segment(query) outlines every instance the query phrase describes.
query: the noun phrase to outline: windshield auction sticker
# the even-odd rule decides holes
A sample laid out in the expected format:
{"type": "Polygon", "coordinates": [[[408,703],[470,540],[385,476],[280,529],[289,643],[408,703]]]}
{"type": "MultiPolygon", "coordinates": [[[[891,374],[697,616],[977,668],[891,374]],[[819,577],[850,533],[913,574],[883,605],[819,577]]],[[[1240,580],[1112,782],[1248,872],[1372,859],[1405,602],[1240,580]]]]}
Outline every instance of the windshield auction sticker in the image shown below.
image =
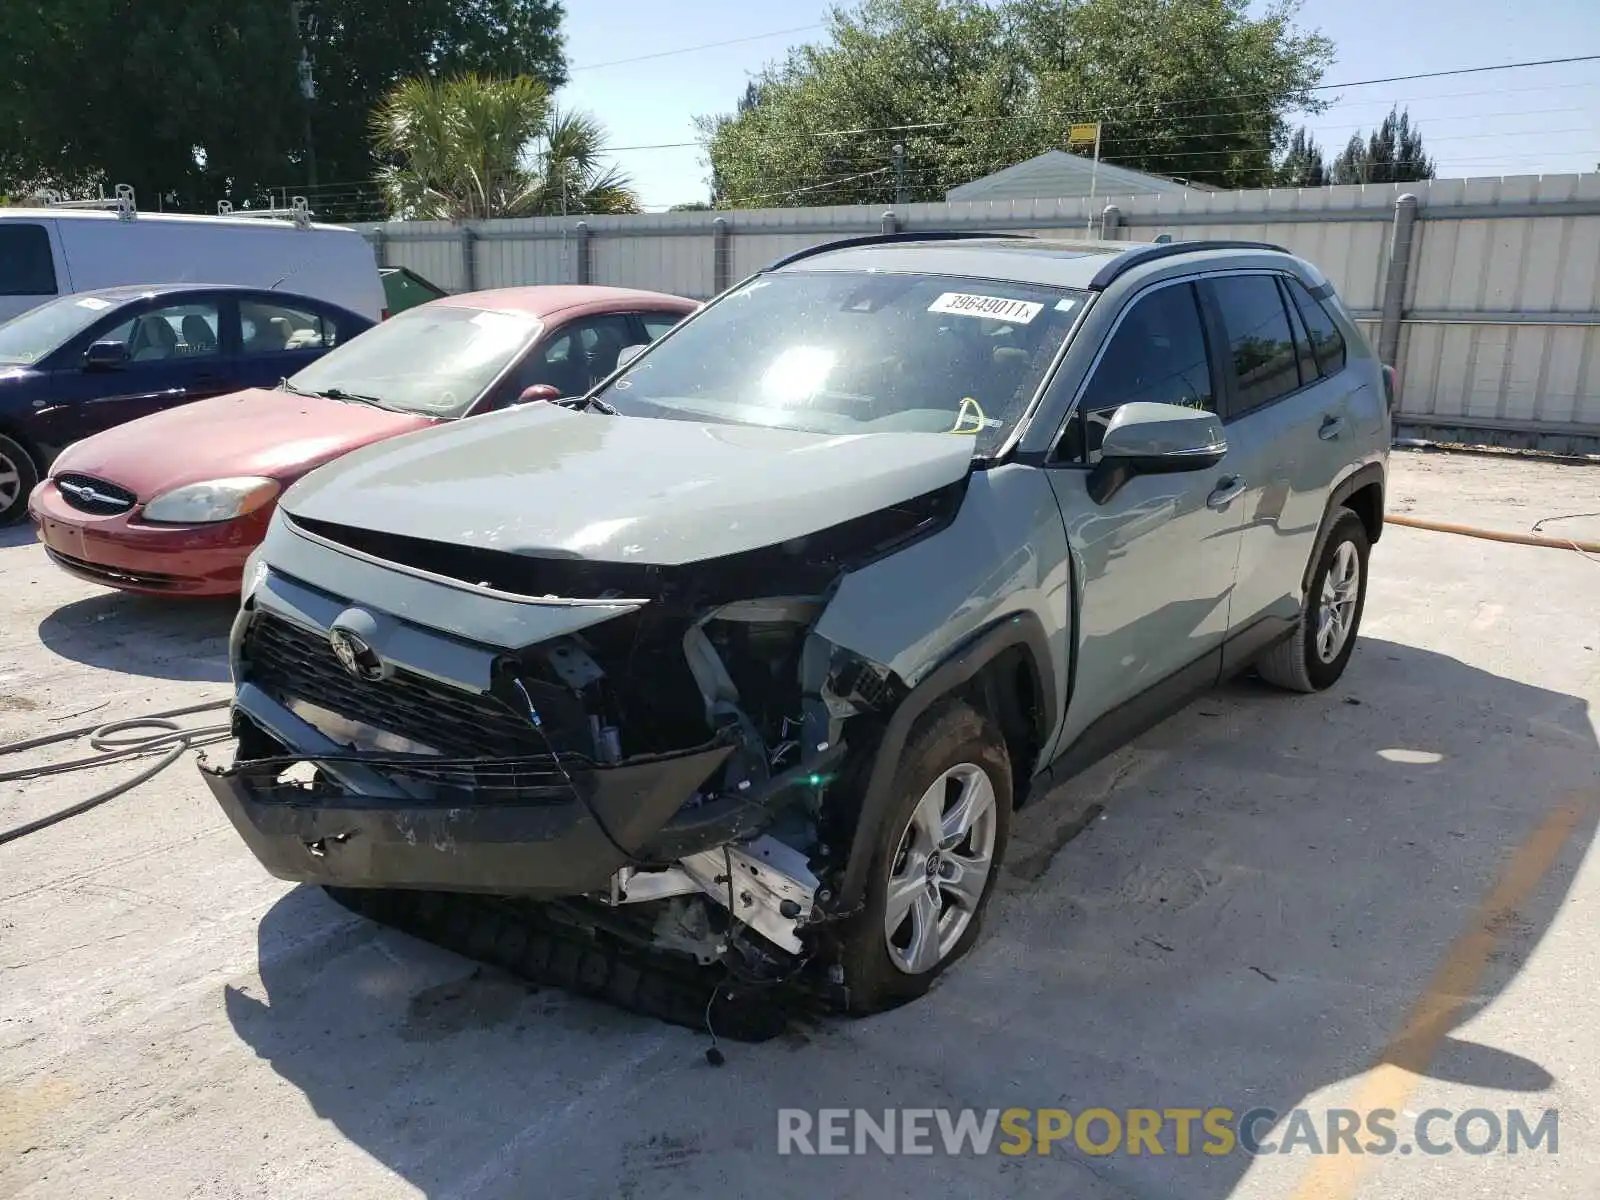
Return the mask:
{"type": "Polygon", "coordinates": [[[1031,323],[1043,308],[1043,304],[1002,297],[960,293],[943,293],[931,304],[927,311],[1001,320],[1022,324],[1031,323]]]}

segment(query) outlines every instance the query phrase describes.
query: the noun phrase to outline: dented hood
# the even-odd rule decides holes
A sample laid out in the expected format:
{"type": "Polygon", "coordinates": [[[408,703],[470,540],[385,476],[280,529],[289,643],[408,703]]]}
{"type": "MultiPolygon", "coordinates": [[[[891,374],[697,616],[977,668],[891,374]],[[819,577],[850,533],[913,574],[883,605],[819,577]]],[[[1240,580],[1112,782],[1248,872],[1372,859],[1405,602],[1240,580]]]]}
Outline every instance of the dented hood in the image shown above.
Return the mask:
{"type": "Polygon", "coordinates": [[[694,562],[789,540],[881,509],[958,481],[971,469],[972,438],[930,433],[882,433],[836,436],[758,427],[601,415],[541,403],[417,433],[358,451],[310,474],[284,497],[283,506],[291,516],[442,542],[528,554],[665,565],[694,562]]]}

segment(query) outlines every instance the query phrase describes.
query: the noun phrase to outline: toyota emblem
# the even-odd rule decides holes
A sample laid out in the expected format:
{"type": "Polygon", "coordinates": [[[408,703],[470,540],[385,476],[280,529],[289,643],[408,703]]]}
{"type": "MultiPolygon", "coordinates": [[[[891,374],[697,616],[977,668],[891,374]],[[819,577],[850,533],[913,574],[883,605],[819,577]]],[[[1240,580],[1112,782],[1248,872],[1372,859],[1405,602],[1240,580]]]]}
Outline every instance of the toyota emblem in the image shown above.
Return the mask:
{"type": "Polygon", "coordinates": [[[382,679],[385,674],[385,664],[376,651],[360,637],[345,629],[335,628],[329,632],[329,642],[331,649],[343,668],[351,675],[360,680],[373,681],[382,679]]]}

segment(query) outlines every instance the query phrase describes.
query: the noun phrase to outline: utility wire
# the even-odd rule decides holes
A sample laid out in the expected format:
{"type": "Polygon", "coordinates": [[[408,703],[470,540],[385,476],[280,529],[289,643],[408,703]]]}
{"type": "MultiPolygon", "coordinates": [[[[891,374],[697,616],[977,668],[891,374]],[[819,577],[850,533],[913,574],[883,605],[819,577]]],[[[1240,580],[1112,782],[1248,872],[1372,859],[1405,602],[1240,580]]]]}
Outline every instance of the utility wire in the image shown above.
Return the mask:
{"type": "Polygon", "coordinates": [[[795,33],[812,31],[824,27],[819,22],[813,24],[669,50],[616,60],[570,67],[569,73],[600,69],[691,53],[709,49],[747,43],[795,33]]]}

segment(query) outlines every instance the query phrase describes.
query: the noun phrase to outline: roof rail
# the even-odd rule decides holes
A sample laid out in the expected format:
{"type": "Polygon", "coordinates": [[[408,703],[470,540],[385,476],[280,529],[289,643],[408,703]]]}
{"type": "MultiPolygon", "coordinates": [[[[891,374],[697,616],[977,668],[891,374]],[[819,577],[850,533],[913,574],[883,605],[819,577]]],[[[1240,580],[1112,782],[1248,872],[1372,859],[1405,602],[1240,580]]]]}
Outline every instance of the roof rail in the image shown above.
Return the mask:
{"type": "Polygon", "coordinates": [[[62,193],[53,189],[43,189],[37,194],[46,207],[72,210],[90,210],[115,211],[121,220],[132,220],[137,214],[134,190],[130,185],[119,184],[114,187],[114,196],[110,198],[102,197],[94,199],[78,200],[67,199],[62,193]]]}
{"type": "Polygon", "coordinates": [[[1001,238],[1010,239],[1030,239],[1035,235],[984,231],[930,230],[926,231],[902,231],[839,239],[811,246],[783,257],[769,264],[764,270],[774,270],[822,253],[867,246],[922,241],[946,241],[1001,238]]]}
{"type": "Polygon", "coordinates": [[[240,218],[292,220],[296,227],[303,229],[310,227],[312,218],[307,199],[301,195],[292,198],[291,207],[285,208],[253,209],[235,209],[229,200],[218,200],[217,215],[240,218]]]}
{"type": "Polygon", "coordinates": [[[1145,245],[1133,248],[1112,258],[1097,272],[1088,285],[1089,290],[1102,291],[1123,274],[1137,266],[1153,261],[1182,254],[1223,249],[1243,249],[1290,253],[1285,247],[1270,243],[1234,240],[1196,240],[1145,245]]]}

